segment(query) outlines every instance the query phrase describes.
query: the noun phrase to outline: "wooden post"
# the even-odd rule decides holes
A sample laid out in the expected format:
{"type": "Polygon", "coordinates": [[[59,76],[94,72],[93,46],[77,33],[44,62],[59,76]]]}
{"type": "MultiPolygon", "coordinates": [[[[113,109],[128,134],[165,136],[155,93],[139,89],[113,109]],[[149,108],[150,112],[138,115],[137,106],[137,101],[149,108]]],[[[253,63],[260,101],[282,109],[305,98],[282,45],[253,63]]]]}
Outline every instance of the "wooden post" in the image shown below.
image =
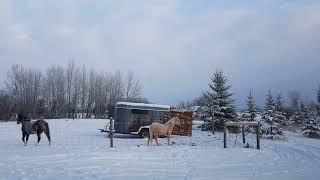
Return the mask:
{"type": "Polygon", "coordinates": [[[256,135],[257,137],[256,136],[257,140],[257,149],[261,150],[260,149],[260,121],[259,121],[257,126],[256,129],[256,135]]]}
{"type": "Polygon", "coordinates": [[[213,117],[211,117],[212,131],[213,136],[215,134],[214,131],[214,121],[213,117]]]}
{"type": "Polygon", "coordinates": [[[112,116],[110,119],[109,133],[110,143],[110,147],[113,148],[113,132],[114,128],[113,125],[114,127],[114,122],[112,116]]]}
{"type": "Polygon", "coordinates": [[[227,148],[227,128],[225,122],[223,126],[224,126],[224,148],[227,148]]]}
{"type": "Polygon", "coordinates": [[[246,143],[245,136],[245,128],[246,127],[242,126],[242,137],[243,143],[246,143]]]}

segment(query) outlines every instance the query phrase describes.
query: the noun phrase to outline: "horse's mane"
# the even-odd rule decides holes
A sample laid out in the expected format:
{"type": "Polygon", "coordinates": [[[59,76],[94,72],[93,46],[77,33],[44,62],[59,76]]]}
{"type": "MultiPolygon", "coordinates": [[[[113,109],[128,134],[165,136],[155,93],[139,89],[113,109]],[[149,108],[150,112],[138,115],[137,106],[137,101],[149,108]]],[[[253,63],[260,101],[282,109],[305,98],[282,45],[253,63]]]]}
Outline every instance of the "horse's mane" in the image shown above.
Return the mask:
{"type": "Polygon", "coordinates": [[[167,122],[164,124],[172,124],[174,120],[175,122],[177,119],[177,117],[174,117],[172,118],[167,122]]]}
{"type": "Polygon", "coordinates": [[[31,121],[31,119],[24,115],[20,114],[18,114],[18,121],[31,121]]]}

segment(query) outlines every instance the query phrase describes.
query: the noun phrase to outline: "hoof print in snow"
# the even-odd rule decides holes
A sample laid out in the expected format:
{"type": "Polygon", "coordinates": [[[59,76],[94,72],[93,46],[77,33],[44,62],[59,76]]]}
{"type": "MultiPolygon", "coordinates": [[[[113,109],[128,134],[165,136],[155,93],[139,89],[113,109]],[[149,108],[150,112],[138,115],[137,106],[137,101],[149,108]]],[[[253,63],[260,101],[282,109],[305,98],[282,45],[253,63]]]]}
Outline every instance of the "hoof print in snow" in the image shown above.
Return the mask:
{"type": "Polygon", "coordinates": [[[196,146],[196,144],[194,143],[192,143],[191,146],[196,146]]]}

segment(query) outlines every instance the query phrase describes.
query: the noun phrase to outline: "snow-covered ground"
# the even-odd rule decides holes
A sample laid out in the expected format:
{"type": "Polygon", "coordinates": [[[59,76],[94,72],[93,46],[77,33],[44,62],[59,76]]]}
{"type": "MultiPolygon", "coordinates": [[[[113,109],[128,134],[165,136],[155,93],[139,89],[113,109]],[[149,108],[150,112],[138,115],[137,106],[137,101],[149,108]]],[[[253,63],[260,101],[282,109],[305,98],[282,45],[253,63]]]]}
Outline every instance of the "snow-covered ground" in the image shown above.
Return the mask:
{"type": "MultiPolygon", "coordinates": [[[[219,179],[254,180],[273,179],[290,180],[299,179],[318,180],[320,176],[320,140],[304,138],[297,134],[288,134],[288,142],[261,140],[262,150],[242,148],[241,139],[239,135],[235,144],[235,135],[229,135],[228,144],[230,148],[224,150],[222,140],[222,134],[217,133],[214,137],[208,132],[201,132],[194,127],[193,136],[189,137],[173,136],[174,145],[167,147],[165,138],[160,140],[162,146],[146,146],[146,139],[142,139],[117,135],[114,140],[115,148],[109,148],[109,141],[103,133],[102,134],[97,130],[105,125],[105,120],[48,120],[50,126],[52,141],[52,145],[48,147],[48,143],[44,133],[40,145],[35,146],[36,136],[30,136],[29,145],[24,148],[21,138],[20,126],[13,122],[0,122],[0,179],[129,179],[146,179],[204,179],[212,180],[219,179]]],[[[249,145],[255,146],[255,136],[248,136],[249,145]]]]}

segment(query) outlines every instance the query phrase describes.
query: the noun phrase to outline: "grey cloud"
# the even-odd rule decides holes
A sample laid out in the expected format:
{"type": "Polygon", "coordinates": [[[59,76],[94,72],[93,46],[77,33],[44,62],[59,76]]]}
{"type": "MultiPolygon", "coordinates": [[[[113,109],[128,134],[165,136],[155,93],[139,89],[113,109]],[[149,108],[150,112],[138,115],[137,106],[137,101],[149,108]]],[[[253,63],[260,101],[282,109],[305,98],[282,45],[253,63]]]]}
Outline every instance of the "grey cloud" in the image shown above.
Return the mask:
{"type": "Polygon", "coordinates": [[[1,79],[5,79],[6,72],[13,63],[23,64],[29,67],[40,68],[52,64],[66,64],[69,59],[73,59],[77,64],[84,64],[99,70],[114,71],[119,69],[125,71],[129,69],[134,70],[144,87],[144,93],[152,101],[165,104],[174,104],[184,100],[189,100],[199,95],[206,89],[211,75],[218,68],[222,68],[230,79],[238,106],[243,106],[245,98],[251,88],[257,97],[258,103],[262,104],[267,89],[272,89],[276,92],[282,91],[284,93],[290,89],[297,89],[312,97],[313,89],[317,86],[320,66],[319,55],[319,20],[320,4],[285,4],[268,12],[261,12],[253,7],[229,7],[222,8],[211,6],[208,11],[185,13],[179,9],[184,1],[164,1],[160,3],[142,2],[138,3],[126,2],[112,4],[106,1],[95,3],[91,1],[56,1],[46,4],[42,1],[34,1],[18,6],[22,13],[14,14],[11,1],[3,1],[1,5],[0,32],[0,50],[1,58],[0,63],[1,79]]]}

